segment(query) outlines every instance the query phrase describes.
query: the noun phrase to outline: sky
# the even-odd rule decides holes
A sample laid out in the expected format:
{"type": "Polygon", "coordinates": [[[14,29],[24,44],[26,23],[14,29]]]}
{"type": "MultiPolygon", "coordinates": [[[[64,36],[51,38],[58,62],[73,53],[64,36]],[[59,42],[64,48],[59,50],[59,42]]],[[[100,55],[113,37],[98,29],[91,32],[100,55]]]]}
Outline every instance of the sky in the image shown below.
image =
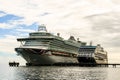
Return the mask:
{"type": "Polygon", "coordinates": [[[18,61],[22,64],[26,63],[24,59],[21,57],[16,55],[17,53],[13,49],[20,46],[20,43],[15,39],[22,37],[28,37],[28,33],[37,31],[38,26],[42,24],[46,25],[48,31],[54,34],[58,33],[59,32],[61,37],[65,38],[63,39],[68,39],[70,35],[74,36],[84,42],[87,42],[89,46],[90,41],[92,41],[94,45],[101,44],[108,53],[109,63],[120,63],[120,26],[120,1],[118,0],[0,0],[0,64],[6,64],[10,61],[18,61]]]}

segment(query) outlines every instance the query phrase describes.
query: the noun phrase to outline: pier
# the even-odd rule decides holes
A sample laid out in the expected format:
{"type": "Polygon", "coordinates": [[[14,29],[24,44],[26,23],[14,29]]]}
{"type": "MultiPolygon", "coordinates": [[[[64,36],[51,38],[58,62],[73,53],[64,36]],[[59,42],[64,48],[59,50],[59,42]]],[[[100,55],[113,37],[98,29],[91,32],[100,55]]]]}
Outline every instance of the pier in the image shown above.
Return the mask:
{"type": "Polygon", "coordinates": [[[18,67],[19,66],[19,62],[14,62],[16,61],[12,62],[9,62],[9,66],[12,67],[18,67]]]}
{"type": "Polygon", "coordinates": [[[110,67],[111,66],[115,68],[118,66],[120,66],[120,63],[113,63],[103,64],[89,63],[62,63],[48,64],[38,64],[26,63],[26,66],[74,66],[87,67],[110,67]]]}
{"type": "Polygon", "coordinates": [[[84,66],[97,67],[111,67],[109,66],[114,67],[120,66],[120,64],[116,63],[118,64],[114,63],[103,64],[99,64],[89,63],[83,63],[81,64],[77,64],[80,66],[84,66]]]}

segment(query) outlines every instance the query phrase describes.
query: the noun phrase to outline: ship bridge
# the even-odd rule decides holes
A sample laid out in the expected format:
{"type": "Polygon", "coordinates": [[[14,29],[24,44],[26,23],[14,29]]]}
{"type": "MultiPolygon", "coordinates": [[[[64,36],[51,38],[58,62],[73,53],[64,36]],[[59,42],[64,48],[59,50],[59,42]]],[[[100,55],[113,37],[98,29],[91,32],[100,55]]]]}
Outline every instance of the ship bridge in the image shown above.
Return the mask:
{"type": "Polygon", "coordinates": [[[46,26],[43,24],[38,27],[38,32],[47,32],[46,26]]]}

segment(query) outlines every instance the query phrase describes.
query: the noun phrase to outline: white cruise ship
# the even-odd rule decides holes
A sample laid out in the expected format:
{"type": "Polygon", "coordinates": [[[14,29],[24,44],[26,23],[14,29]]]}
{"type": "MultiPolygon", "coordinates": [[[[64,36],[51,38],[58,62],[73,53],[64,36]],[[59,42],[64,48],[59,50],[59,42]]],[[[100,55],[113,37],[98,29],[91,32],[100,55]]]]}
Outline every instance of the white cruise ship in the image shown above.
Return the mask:
{"type": "Polygon", "coordinates": [[[89,45],[87,46],[81,46],[79,49],[79,54],[77,60],[78,58],[79,63],[84,63],[85,65],[85,63],[89,64],[87,63],[100,64],[108,64],[108,60],[107,53],[103,48],[104,47],[99,46],[101,45],[99,44],[96,46],[89,45]]]}
{"type": "Polygon", "coordinates": [[[42,65],[47,64],[64,63],[78,63],[77,57],[78,53],[78,48],[79,50],[80,46],[84,46],[87,44],[84,42],[82,42],[78,40],[76,41],[74,37],[72,35],[68,40],[64,40],[61,36],[60,38],[60,34],[58,32],[57,36],[52,34],[48,32],[47,31],[45,26],[44,25],[40,25],[42,26],[39,26],[38,31],[30,33],[29,32],[29,37],[25,38],[18,38],[17,41],[19,41],[21,43],[20,47],[15,48],[15,51],[27,61],[27,64],[32,65],[42,65]]]}

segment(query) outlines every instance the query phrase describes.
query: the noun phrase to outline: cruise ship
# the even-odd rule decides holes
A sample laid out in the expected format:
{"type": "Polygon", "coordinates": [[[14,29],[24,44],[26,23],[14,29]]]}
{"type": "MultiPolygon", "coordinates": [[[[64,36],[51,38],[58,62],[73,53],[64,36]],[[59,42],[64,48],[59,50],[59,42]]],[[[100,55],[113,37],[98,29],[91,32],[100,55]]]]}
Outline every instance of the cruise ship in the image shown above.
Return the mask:
{"type": "Polygon", "coordinates": [[[91,45],[81,46],[79,49],[79,53],[77,58],[80,64],[81,63],[86,64],[84,63],[89,64],[89,63],[96,64],[108,64],[108,60],[107,53],[104,49],[103,46],[102,48],[100,44],[96,45],[98,46],[93,46],[90,44],[91,45]]]}
{"type": "Polygon", "coordinates": [[[78,55],[78,51],[80,47],[80,46],[84,46],[87,44],[84,42],[79,41],[79,37],[76,41],[74,37],[75,36],[69,36],[71,37],[67,40],[64,40],[60,35],[58,32],[57,35],[53,35],[52,33],[47,32],[46,26],[45,25],[41,25],[38,27],[38,31],[29,33],[29,37],[25,38],[18,38],[17,41],[18,41],[22,44],[19,47],[15,48],[15,52],[16,51],[18,55],[22,56],[27,62],[27,64],[34,65],[41,65],[48,64],[65,63],[78,63],[77,57],[78,55]]]}

